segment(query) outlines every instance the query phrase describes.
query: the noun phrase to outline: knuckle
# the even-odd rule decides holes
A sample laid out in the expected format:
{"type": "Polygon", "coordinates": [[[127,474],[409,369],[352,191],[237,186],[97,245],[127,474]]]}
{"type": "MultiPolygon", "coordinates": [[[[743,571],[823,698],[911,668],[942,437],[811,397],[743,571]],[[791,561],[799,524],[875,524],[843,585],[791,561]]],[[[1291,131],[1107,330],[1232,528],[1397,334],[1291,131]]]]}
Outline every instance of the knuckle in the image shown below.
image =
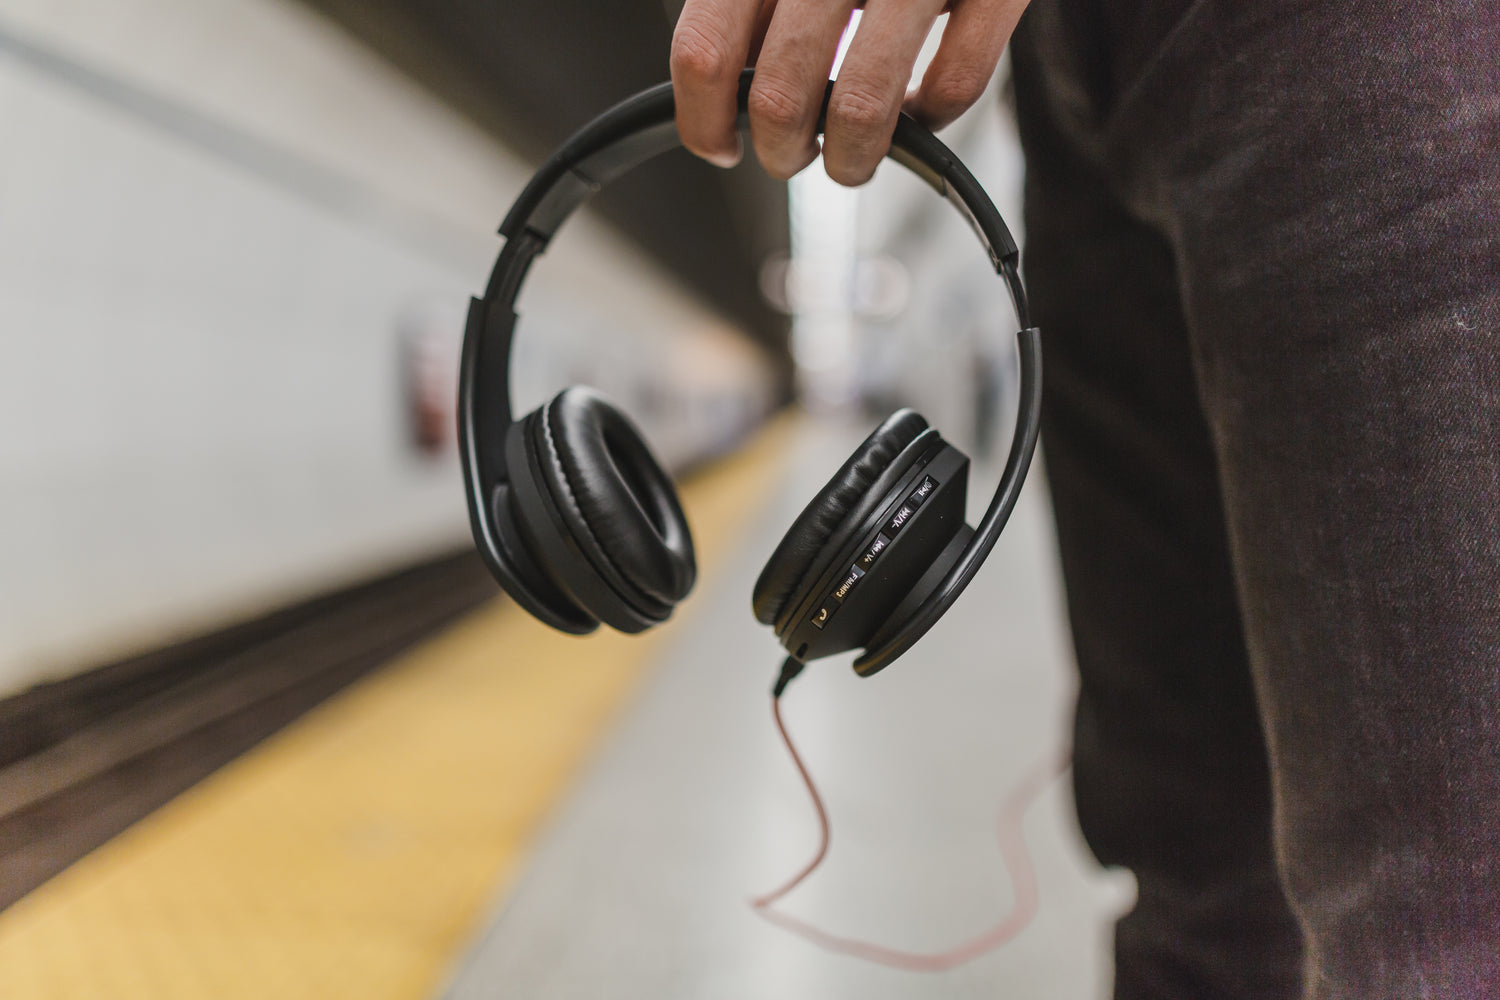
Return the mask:
{"type": "Polygon", "coordinates": [[[855,84],[847,84],[835,91],[828,110],[828,136],[824,148],[825,170],[834,181],[847,187],[857,187],[869,181],[875,172],[884,150],[881,142],[888,141],[897,108],[894,102],[886,101],[875,89],[855,84]]]}
{"type": "Polygon", "coordinates": [[[853,87],[836,91],[830,102],[828,112],[829,127],[836,131],[853,133],[869,139],[882,130],[891,117],[892,106],[868,90],[853,87]]]}
{"type": "Polygon", "coordinates": [[[670,67],[673,77],[690,83],[709,84],[721,82],[732,69],[728,48],[720,34],[695,20],[684,18],[679,24],[673,39],[670,58],[670,67]]]}
{"type": "Polygon", "coordinates": [[[758,77],[752,87],[748,100],[748,109],[752,123],[779,135],[795,131],[803,122],[806,110],[803,102],[787,87],[779,82],[758,77]]]}
{"type": "Polygon", "coordinates": [[[989,82],[987,75],[971,70],[955,70],[944,74],[932,84],[930,97],[933,104],[956,115],[974,105],[984,94],[989,82]]]}

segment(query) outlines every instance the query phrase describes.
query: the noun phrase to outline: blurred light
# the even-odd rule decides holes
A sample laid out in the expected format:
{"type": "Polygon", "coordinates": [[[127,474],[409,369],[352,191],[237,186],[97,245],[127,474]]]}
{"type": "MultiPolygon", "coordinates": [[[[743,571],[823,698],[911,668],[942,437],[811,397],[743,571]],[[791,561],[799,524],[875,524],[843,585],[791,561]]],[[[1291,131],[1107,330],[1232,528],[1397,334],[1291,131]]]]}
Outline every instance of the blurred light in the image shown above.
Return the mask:
{"type": "Polygon", "coordinates": [[[779,311],[790,314],[836,308],[847,303],[856,318],[887,321],[901,314],[911,303],[911,276],[906,264],[893,256],[885,255],[855,260],[849,299],[842,297],[843,290],[823,283],[820,263],[811,260],[795,261],[787,255],[772,255],[762,264],[759,281],[761,292],[768,302],[779,311]]]}
{"type": "Polygon", "coordinates": [[[852,294],[852,307],[858,318],[888,321],[904,312],[910,303],[912,283],[909,270],[903,262],[891,256],[884,255],[860,260],[856,264],[852,294]]]}
{"type": "Polygon", "coordinates": [[[852,400],[855,387],[853,299],[858,192],[842,187],[827,176],[820,161],[816,162],[792,179],[789,187],[792,222],[792,261],[786,284],[786,297],[793,307],[792,353],[805,402],[814,407],[837,406],[852,400]]]}

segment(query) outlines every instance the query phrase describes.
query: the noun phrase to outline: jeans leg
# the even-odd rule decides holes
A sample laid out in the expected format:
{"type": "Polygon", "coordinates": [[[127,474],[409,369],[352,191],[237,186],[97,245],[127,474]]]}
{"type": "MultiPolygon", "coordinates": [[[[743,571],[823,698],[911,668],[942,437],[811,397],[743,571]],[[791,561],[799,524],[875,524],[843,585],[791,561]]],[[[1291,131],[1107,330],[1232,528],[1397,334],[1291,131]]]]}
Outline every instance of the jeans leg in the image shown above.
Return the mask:
{"type": "Polygon", "coordinates": [[[1025,273],[1047,354],[1043,439],[1081,681],[1075,728],[1074,786],[1082,832],[1101,863],[1130,867],[1138,879],[1138,902],[1116,931],[1117,1000],[1188,998],[1292,1000],[1301,990],[1302,951],[1296,925],[1277,878],[1272,848],[1269,774],[1229,557],[1215,454],[1197,393],[1171,246],[1160,234],[1130,216],[1108,190],[1103,176],[1055,123],[1042,49],[1026,27],[1013,45],[1018,106],[1027,158],[1025,273]]]}
{"type": "Polygon", "coordinates": [[[1464,0],[1234,4],[1204,0],[1108,123],[1102,143],[1129,183],[1134,206],[1171,236],[1199,388],[1218,464],[1247,646],[1270,753],[1278,863],[1307,942],[1307,995],[1313,998],[1500,998],[1500,6],[1464,0]]]}

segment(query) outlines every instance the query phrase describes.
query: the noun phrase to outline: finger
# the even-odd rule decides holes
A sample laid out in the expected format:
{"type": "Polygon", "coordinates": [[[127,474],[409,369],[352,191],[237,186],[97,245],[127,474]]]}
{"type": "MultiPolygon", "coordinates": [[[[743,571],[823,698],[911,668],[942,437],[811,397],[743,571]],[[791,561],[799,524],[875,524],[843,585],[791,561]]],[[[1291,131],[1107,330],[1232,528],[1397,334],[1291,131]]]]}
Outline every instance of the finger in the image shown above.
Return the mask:
{"type": "Polygon", "coordinates": [[[759,56],[768,28],[779,0],[763,0],[753,33],[751,47],[747,60],[747,66],[753,66],[757,64],[759,56]]]}
{"type": "Polygon", "coordinates": [[[842,64],[830,101],[823,145],[824,162],[828,175],[841,184],[855,187],[869,180],[889,148],[896,121],[920,50],[943,4],[943,0],[867,0],[865,12],[842,64]]]}
{"type": "Polygon", "coordinates": [[[1027,0],[960,0],[953,7],[938,50],[917,91],[906,101],[906,110],[930,129],[936,130],[946,126],[979,100],[993,76],[1001,54],[1027,4],[1027,0]]]}
{"type": "Polygon", "coordinates": [[[749,57],[756,25],[762,10],[762,0],[687,0],[674,31],[670,60],[678,130],[685,148],[719,166],[731,166],[740,159],[741,145],[736,129],[738,78],[749,57]]]}
{"type": "Polygon", "coordinates": [[[854,0],[780,0],[766,35],[749,96],[750,130],[755,149],[765,169],[776,178],[789,178],[815,159],[819,150],[815,136],[817,120],[840,37],[849,22],[854,0]]]}

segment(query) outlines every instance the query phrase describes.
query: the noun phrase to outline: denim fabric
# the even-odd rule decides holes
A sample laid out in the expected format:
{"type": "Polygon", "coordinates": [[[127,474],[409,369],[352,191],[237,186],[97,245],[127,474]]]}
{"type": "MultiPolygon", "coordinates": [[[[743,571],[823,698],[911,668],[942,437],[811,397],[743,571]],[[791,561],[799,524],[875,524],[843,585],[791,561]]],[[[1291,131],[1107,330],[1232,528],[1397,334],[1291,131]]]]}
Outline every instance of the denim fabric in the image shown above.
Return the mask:
{"type": "Polygon", "coordinates": [[[1081,828],[1100,861],[1136,872],[1140,899],[1116,930],[1117,998],[1500,998],[1500,2],[1231,2],[1227,0],[1034,0],[1013,44],[1016,99],[1028,161],[1025,270],[1046,347],[1045,447],[1080,673],[1074,778],[1081,828]]]}

